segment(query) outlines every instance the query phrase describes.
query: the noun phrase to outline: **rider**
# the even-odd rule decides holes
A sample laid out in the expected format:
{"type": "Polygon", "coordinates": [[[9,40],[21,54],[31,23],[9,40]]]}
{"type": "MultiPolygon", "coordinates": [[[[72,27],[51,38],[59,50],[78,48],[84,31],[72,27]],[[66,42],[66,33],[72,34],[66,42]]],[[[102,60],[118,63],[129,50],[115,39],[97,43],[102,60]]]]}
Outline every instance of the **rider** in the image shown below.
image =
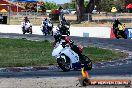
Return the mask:
{"type": "Polygon", "coordinates": [[[61,25],[63,25],[67,24],[67,22],[64,16],[61,21],[61,25]]]}
{"type": "Polygon", "coordinates": [[[67,23],[67,19],[66,21],[65,17],[63,17],[62,20],[61,19],[59,26],[58,24],[59,30],[61,33],[62,33],[66,31],[67,30],[63,27],[66,25],[70,25],[68,21],[67,23]]]}
{"type": "Polygon", "coordinates": [[[25,24],[29,22],[30,24],[30,21],[27,16],[25,17],[24,18],[24,22],[25,24]]]}
{"type": "Polygon", "coordinates": [[[30,24],[30,22],[27,16],[23,18],[25,19],[22,21],[24,21],[22,25],[22,29],[25,29],[26,22],[27,24],[29,22],[30,24]]]}
{"type": "Polygon", "coordinates": [[[45,25],[43,26],[47,26],[49,21],[48,18],[44,18],[43,22],[41,22],[45,25]]]}
{"type": "Polygon", "coordinates": [[[113,30],[116,37],[117,35],[117,31],[120,29],[117,27],[120,27],[118,26],[123,24],[117,19],[115,19],[113,25],[113,30]]]}
{"type": "Polygon", "coordinates": [[[49,21],[47,18],[44,18],[43,22],[42,20],[43,28],[44,29],[48,29],[48,25],[49,21]]]}
{"type": "Polygon", "coordinates": [[[59,41],[64,40],[64,43],[63,41],[62,46],[66,47],[65,46],[65,45],[69,45],[73,51],[77,53],[80,59],[80,61],[83,57],[81,53],[82,53],[82,47],[78,47],[78,46],[74,44],[73,40],[72,40],[67,36],[63,36],[59,34],[58,35],[54,35],[55,40],[55,44],[57,42],[61,42],[59,41]]]}

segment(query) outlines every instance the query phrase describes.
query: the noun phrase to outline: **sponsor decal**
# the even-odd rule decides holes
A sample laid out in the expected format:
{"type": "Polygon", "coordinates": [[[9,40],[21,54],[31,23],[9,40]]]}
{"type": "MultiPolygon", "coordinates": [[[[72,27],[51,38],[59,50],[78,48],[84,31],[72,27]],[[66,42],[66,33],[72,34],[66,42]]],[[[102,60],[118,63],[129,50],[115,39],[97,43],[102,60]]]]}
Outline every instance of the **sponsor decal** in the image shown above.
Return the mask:
{"type": "Polygon", "coordinates": [[[84,68],[82,68],[81,72],[82,76],[83,77],[79,78],[79,83],[80,81],[81,86],[96,85],[121,85],[130,86],[131,85],[131,81],[126,79],[91,79],[87,78],[89,77],[88,71],[84,71],[84,68]]]}
{"type": "Polygon", "coordinates": [[[131,83],[131,81],[129,80],[123,80],[125,79],[117,80],[111,80],[107,79],[105,80],[90,80],[90,83],[88,84],[93,85],[130,85],[131,83]]]}

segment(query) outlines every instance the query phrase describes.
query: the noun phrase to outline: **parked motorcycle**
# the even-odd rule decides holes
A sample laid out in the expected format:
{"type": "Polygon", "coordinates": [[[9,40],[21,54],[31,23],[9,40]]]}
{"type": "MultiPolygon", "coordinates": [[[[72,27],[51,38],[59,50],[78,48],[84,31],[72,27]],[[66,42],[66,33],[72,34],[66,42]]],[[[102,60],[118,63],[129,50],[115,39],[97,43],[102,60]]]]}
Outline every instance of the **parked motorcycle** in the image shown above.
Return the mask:
{"type": "Polygon", "coordinates": [[[29,22],[24,23],[26,22],[22,22],[22,30],[23,34],[28,33],[32,34],[32,24],[29,22]]]}
{"type": "Polygon", "coordinates": [[[64,71],[70,71],[70,69],[81,69],[83,67],[87,68],[85,69],[87,70],[91,70],[92,68],[92,62],[87,56],[83,55],[82,56],[84,57],[80,58],[79,59],[79,55],[75,52],[73,51],[69,45],[65,44],[64,43],[63,39],[62,41],[56,43],[54,48],[52,52],[52,56],[54,56],[55,57],[60,68],[64,71]]]}

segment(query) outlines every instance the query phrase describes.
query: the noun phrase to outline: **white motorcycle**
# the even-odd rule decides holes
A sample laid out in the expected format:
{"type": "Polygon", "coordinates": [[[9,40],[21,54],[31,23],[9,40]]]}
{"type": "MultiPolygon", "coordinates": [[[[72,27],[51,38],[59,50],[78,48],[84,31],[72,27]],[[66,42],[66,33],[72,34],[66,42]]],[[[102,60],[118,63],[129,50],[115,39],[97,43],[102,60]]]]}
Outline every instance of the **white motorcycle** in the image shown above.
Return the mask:
{"type": "Polygon", "coordinates": [[[28,33],[32,34],[32,24],[29,22],[26,23],[24,22],[21,23],[22,27],[22,30],[23,34],[28,33]]]}
{"type": "Polygon", "coordinates": [[[56,57],[57,62],[60,68],[64,71],[70,71],[70,69],[82,69],[80,68],[84,67],[88,70],[91,70],[92,68],[92,62],[87,56],[83,55],[82,54],[83,58],[81,59],[80,59],[78,54],[72,50],[70,46],[68,45],[63,44],[63,41],[58,42],[56,43],[54,48],[52,52],[52,56],[56,57]]]}

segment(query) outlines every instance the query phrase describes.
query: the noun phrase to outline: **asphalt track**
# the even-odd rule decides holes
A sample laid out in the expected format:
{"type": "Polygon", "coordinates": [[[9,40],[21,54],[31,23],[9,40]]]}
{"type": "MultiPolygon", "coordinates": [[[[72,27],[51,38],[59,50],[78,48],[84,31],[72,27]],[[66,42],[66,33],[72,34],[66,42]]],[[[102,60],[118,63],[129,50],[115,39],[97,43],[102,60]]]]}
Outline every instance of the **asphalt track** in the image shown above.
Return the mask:
{"type": "MultiPolygon", "coordinates": [[[[96,63],[91,71],[89,71],[90,76],[127,76],[132,75],[132,44],[132,40],[128,39],[124,40],[125,39],[118,39],[120,40],[114,39],[110,39],[96,38],[92,38],[84,37],[86,38],[78,37],[71,37],[71,39],[73,39],[75,43],[84,45],[85,46],[91,46],[105,48],[117,50],[124,52],[130,53],[129,54],[130,56],[128,58],[115,61],[106,62],[102,62],[96,63]]],[[[66,72],[62,72],[59,68],[55,67],[52,68],[48,70],[31,71],[15,72],[0,72],[0,77],[77,77],[81,75],[80,72],[80,70],[76,71],[70,70],[72,71],[66,72]]],[[[49,36],[37,35],[33,35],[25,34],[27,35],[17,34],[8,34],[0,33],[0,38],[11,38],[24,39],[38,41],[44,40],[48,40],[52,41],[54,40],[53,37],[49,36]]]]}

